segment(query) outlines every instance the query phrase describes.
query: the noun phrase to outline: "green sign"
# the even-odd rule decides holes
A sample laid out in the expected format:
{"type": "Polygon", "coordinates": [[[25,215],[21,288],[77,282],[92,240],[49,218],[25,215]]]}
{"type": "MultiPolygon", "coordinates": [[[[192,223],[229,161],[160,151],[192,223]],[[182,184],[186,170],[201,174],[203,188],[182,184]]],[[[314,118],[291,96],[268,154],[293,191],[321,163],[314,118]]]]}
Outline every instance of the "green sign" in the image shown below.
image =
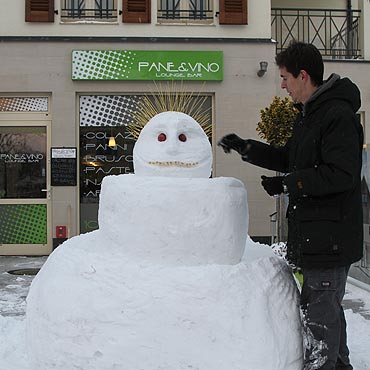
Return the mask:
{"type": "Polygon", "coordinates": [[[178,80],[213,81],[221,81],[223,78],[223,51],[149,51],[127,50],[76,50],[72,52],[72,80],[178,80]]]}

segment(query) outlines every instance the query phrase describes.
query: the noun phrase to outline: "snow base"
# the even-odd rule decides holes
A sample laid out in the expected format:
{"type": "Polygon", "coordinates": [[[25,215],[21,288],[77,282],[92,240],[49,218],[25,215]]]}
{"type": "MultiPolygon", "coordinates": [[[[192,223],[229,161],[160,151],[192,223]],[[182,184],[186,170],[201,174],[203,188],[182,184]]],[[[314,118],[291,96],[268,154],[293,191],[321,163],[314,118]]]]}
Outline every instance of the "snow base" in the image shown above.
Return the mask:
{"type": "Polygon", "coordinates": [[[109,370],[226,370],[302,370],[302,342],[298,303],[297,287],[286,264],[273,254],[270,248],[248,241],[243,261],[234,265],[180,266],[149,265],[141,266],[133,263],[121,252],[114,249],[110,255],[100,253],[106,244],[104,236],[99,230],[69,240],[54,251],[33,281],[27,300],[27,340],[32,367],[36,370],[64,370],[68,369],[109,370]]]}

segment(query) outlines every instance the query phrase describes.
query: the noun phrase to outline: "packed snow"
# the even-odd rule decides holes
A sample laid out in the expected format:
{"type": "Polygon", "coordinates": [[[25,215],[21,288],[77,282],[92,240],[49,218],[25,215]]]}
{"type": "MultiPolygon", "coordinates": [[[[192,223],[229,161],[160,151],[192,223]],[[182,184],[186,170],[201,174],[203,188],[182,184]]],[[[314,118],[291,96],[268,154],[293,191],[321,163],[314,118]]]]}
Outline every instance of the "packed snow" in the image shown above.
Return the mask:
{"type": "MultiPolygon", "coordinates": [[[[53,252],[32,282],[27,299],[26,316],[0,316],[0,370],[186,370],[302,370],[302,339],[297,285],[287,264],[268,246],[253,242],[248,236],[248,212],[245,188],[239,180],[228,178],[208,178],[212,163],[205,134],[189,116],[169,112],[156,117],[145,126],[145,140],[139,139],[134,158],[135,175],[108,176],[103,181],[99,212],[99,230],[71,238],[53,252]],[[186,149],[187,143],[191,149],[190,155],[186,149]],[[198,159],[195,151],[199,145],[198,159]]],[[[370,338],[369,321],[357,314],[346,310],[351,357],[356,370],[370,369],[367,347],[370,338]]]]}
{"type": "MultiPolygon", "coordinates": [[[[28,285],[28,277],[17,277],[17,284],[14,284],[10,287],[4,287],[10,289],[12,293],[3,295],[3,288],[0,292],[0,370],[31,370],[30,364],[28,359],[25,335],[26,330],[24,313],[25,307],[24,294],[26,293],[28,285]]],[[[347,284],[345,300],[353,300],[361,304],[361,313],[355,312],[351,309],[346,309],[345,312],[347,322],[348,340],[352,364],[356,370],[366,370],[370,369],[370,357],[369,353],[370,333],[370,293],[349,283],[347,284]]],[[[33,267],[32,258],[27,258],[24,264],[28,267],[33,267]]],[[[262,250],[267,251],[268,246],[252,243],[256,247],[262,247],[262,250]]],[[[255,310],[259,310],[259,306],[256,306],[255,310]]],[[[259,360],[263,362],[264,356],[259,360]]],[[[264,349],[264,344],[260,346],[264,349]]],[[[257,330],[262,330],[262,327],[257,330]]]]}

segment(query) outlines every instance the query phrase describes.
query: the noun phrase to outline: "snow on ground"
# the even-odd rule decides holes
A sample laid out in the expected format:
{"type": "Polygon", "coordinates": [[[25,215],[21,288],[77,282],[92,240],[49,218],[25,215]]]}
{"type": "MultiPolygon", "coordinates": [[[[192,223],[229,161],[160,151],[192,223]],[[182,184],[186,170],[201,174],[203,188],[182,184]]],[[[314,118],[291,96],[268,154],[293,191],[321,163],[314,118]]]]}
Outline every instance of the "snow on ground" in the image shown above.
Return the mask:
{"type": "MultiPolygon", "coordinates": [[[[30,370],[28,363],[26,352],[25,329],[25,318],[24,314],[25,306],[25,292],[27,292],[27,286],[29,278],[17,277],[17,283],[0,290],[0,370],[30,370]],[[5,289],[8,293],[4,294],[5,289]]],[[[350,309],[345,309],[348,327],[348,340],[351,353],[351,359],[355,370],[370,370],[370,356],[369,352],[370,334],[370,293],[353,285],[348,283],[345,297],[345,301],[350,300],[359,306],[361,313],[355,313],[350,309]]]]}

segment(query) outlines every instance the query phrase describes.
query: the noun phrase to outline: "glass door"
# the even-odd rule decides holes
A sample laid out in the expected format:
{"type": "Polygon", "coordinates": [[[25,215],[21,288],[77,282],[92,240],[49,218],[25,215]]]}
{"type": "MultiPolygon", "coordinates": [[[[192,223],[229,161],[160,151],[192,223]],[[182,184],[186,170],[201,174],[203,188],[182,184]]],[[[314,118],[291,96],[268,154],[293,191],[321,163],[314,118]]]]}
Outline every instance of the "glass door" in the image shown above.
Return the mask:
{"type": "Polygon", "coordinates": [[[50,193],[49,158],[49,133],[50,121],[25,121],[1,120],[0,125],[0,255],[38,255],[49,254],[52,249],[50,193]]]}

